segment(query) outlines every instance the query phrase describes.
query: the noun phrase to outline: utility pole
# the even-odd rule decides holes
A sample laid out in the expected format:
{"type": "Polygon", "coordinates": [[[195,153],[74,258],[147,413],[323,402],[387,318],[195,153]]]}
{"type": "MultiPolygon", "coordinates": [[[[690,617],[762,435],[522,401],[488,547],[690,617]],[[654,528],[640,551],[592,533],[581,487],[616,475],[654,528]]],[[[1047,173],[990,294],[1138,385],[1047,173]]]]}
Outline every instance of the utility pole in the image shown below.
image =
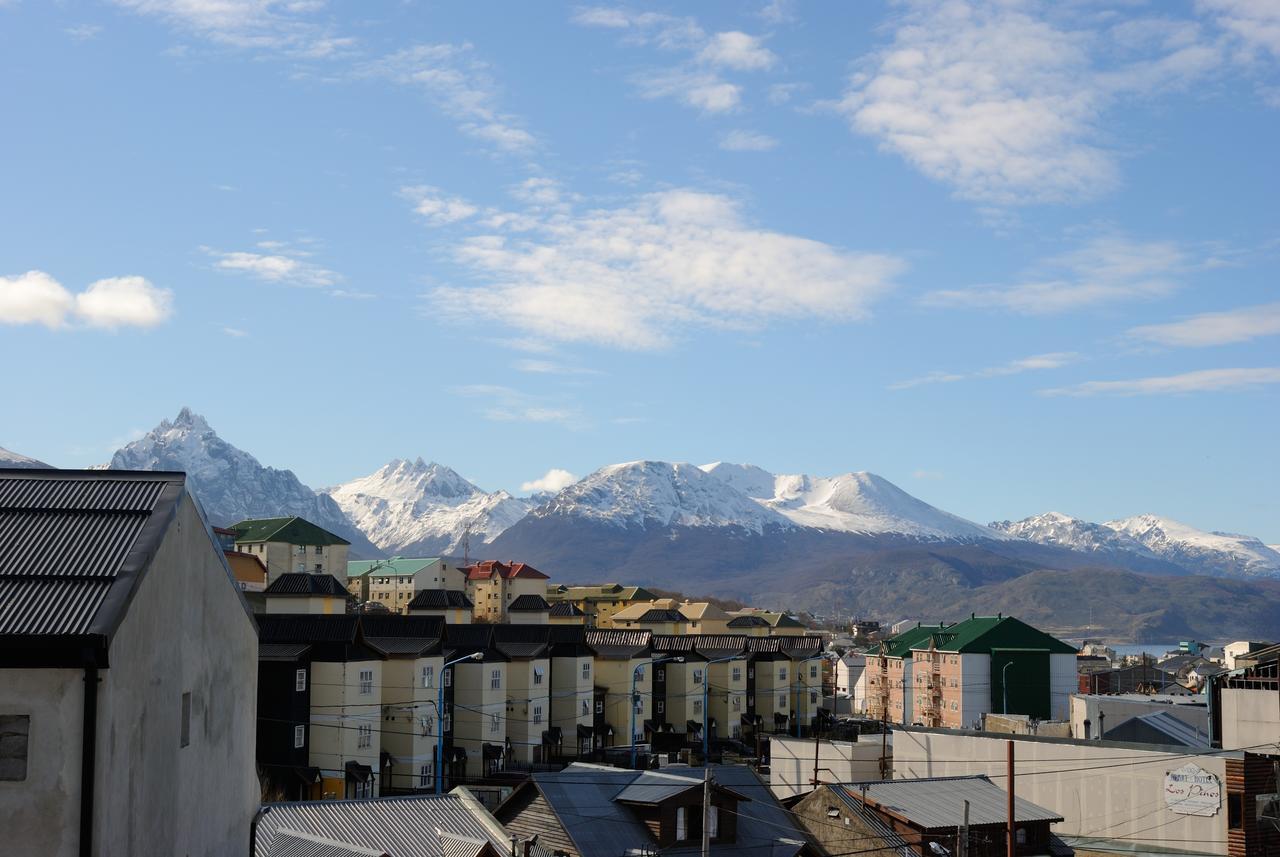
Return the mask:
{"type": "Polygon", "coordinates": [[[1015,821],[1015,752],[1013,740],[1007,740],[1007,778],[1008,782],[1007,799],[1007,813],[1008,817],[1007,838],[1007,857],[1015,857],[1016,846],[1015,821]]]}
{"type": "Polygon", "coordinates": [[[887,764],[887,711],[888,705],[886,697],[882,707],[882,751],[880,759],[880,769],[881,779],[888,779],[887,764]]]}
{"type": "Polygon", "coordinates": [[[701,851],[702,857],[710,857],[710,768],[709,761],[704,760],[703,816],[701,843],[701,851]]]}
{"type": "Polygon", "coordinates": [[[966,800],[963,807],[963,822],[960,831],[960,837],[957,844],[958,857],[968,857],[969,845],[969,802],[966,800]]]}

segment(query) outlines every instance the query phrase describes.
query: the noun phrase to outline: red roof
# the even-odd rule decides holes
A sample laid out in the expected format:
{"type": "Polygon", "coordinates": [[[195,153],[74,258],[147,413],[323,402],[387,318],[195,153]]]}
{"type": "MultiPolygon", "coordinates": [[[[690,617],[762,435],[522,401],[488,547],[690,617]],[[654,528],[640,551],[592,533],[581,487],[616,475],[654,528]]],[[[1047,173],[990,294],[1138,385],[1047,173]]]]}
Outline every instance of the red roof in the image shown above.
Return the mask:
{"type": "Polygon", "coordinates": [[[477,563],[464,569],[468,580],[485,580],[492,579],[495,575],[504,579],[518,578],[529,579],[549,579],[549,576],[542,573],[526,563],[514,562],[507,564],[494,560],[490,560],[477,563]]]}

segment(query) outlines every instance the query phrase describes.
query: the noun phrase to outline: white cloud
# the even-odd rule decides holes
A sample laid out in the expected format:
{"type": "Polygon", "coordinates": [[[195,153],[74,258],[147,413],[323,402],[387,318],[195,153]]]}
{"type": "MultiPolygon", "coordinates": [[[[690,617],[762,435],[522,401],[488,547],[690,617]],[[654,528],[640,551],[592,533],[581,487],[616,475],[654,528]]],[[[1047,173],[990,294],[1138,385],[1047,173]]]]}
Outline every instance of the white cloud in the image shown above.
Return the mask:
{"type": "Polygon", "coordinates": [[[537,218],[528,232],[516,235],[476,230],[452,249],[454,259],[471,272],[475,285],[440,287],[428,295],[435,309],[454,316],[497,320],[553,341],[581,341],[634,349],[658,348],[673,342],[679,329],[692,326],[755,327],[782,318],[856,319],[866,315],[870,304],[893,288],[895,278],[906,266],[893,256],[847,251],[813,240],[754,227],[745,221],[736,201],[726,196],[689,190],[674,190],[640,196],[624,206],[575,214],[558,213],[537,218]]]}
{"type": "Polygon", "coordinates": [[[1275,57],[1280,58],[1280,5],[1271,0],[1197,0],[1196,6],[1199,11],[1214,19],[1217,24],[1242,42],[1248,52],[1255,53],[1260,50],[1268,52],[1275,57]]]}
{"type": "Polygon", "coordinates": [[[501,422],[557,423],[569,428],[582,428],[582,422],[577,408],[557,401],[551,401],[500,385],[474,384],[452,388],[451,392],[459,396],[487,400],[487,404],[482,412],[486,420],[501,422]]]}
{"type": "Polygon", "coordinates": [[[600,370],[578,367],[568,366],[548,360],[534,359],[523,359],[513,363],[513,368],[521,372],[537,374],[580,375],[599,375],[603,374],[600,370]]]}
{"type": "Polygon", "coordinates": [[[326,6],[321,0],[114,0],[116,5],[139,14],[157,17],[184,32],[230,47],[279,51],[306,58],[325,58],[355,43],[352,39],[335,37],[324,27],[307,17],[326,6]]]}
{"type": "Polygon", "coordinates": [[[521,484],[521,492],[549,492],[556,493],[578,481],[578,477],[566,470],[558,468],[553,468],[548,470],[546,474],[535,480],[525,482],[521,484]]]}
{"type": "Polygon", "coordinates": [[[233,338],[244,338],[249,336],[248,332],[242,329],[226,326],[220,328],[224,334],[233,338]]]}
{"type": "Polygon", "coordinates": [[[759,17],[768,23],[775,24],[791,23],[796,20],[794,5],[794,0],[771,0],[758,11],[759,17]]]}
{"type": "Polygon", "coordinates": [[[750,151],[755,152],[772,150],[777,147],[778,143],[776,139],[764,134],[743,130],[732,130],[725,134],[720,140],[720,148],[729,151],[750,151]]]}
{"type": "Polygon", "coordinates": [[[437,188],[424,185],[401,188],[400,194],[414,203],[414,211],[425,218],[431,225],[447,225],[470,218],[478,212],[478,207],[459,197],[446,195],[437,188]]]}
{"type": "Polygon", "coordinates": [[[1066,387],[1043,390],[1040,394],[1048,396],[1071,396],[1080,397],[1102,395],[1127,396],[1177,394],[1204,392],[1235,392],[1251,390],[1266,385],[1280,383],[1280,367],[1237,368],[1202,370],[1171,376],[1109,381],[1092,381],[1066,387]]]}
{"type": "Polygon", "coordinates": [[[1198,347],[1244,342],[1260,337],[1280,334],[1280,302],[1248,307],[1221,312],[1204,313],[1176,322],[1136,327],[1127,332],[1131,337],[1169,346],[1198,347]]]}
{"type": "Polygon", "coordinates": [[[865,71],[855,75],[842,100],[835,105],[855,132],[879,139],[882,149],[897,154],[928,177],[952,185],[961,197],[999,204],[1072,201],[1102,194],[1118,184],[1115,154],[1103,145],[1102,115],[1120,99],[1194,81],[1221,62],[1220,50],[1200,38],[1194,26],[1171,27],[1161,20],[1129,21],[1110,30],[1085,30],[1089,17],[1061,15],[1072,29],[1061,28],[1046,16],[1060,11],[1051,5],[1013,0],[988,4],[915,0],[898,21],[892,44],[864,60],[865,71]]]}
{"type": "Polygon", "coordinates": [[[65,29],[66,34],[71,37],[74,41],[83,42],[91,40],[97,37],[101,32],[103,28],[99,25],[93,24],[81,24],[65,29]]]}
{"type": "Polygon", "coordinates": [[[723,80],[714,73],[675,69],[638,76],[634,79],[642,97],[650,99],[673,97],[687,106],[696,108],[708,113],[722,113],[737,110],[741,101],[741,87],[723,80]]]}
{"type": "Polygon", "coordinates": [[[784,104],[790,101],[796,92],[804,88],[802,84],[792,83],[782,83],[772,85],[768,88],[767,95],[769,102],[774,105],[779,105],[784,104]]]}
{"type": "Polygon", "coordinates": [[[766,70],[772,67],[777,61],[777,56],[763,46],[763,39],[740,31],[727,31],[714,34],[699,53],[698,57],[702,62],[741,71],[766,70]]]}
{"type": "Polygon", "coordinates": [[[535,146],[536,141],[532,134],[522,128],[520,119],[500,109],[500,89],[493,79],[488,65],[477,58],[470,44],[457,45],[444,43],[416,45],[360,66],[356,73],[361,76],[385,78],[419,90],[442,111],[456,120],[463,133],[486,142],[505,152],[523,152],[535,146]]]}
{"type": "Polygon", "coordinates": [[[73,294],[50,275],[41,271],[33,270],[16,276],[0,276],[0,323],[16,325],[27,324],[41,324],[52,329],[65,327],[75,322],[91,327],[114,329],[121,327],[153,327],[167,320],[172,315],[172,291],[155,286],[143,277],[129,276],[101,279],[93,282],[81,293],[73,294]]]}
{"type": "Polygon", "coordinates": [[[921,301],[931,306],[991,307],[1028,315],[1054,314],[1128,300],[1157,298],[1170,294],[1178,287],[1178,276],[1185,267],[1185,254],[1172,242],[1137,242],[1113,236],[1096,238],[1075,252],[1046,260],[1032,276],[1010,286],[985,286],[929,292],[921,301]]]}
{"type": "Polygon", "coordinates": [[[278,253],[251,253],[243,250],[225,253],[205,248],[208,253],[217,259],[213,266],[221,270],[245,274],[268,283],[281,283],[285,285],[322,288],[335,285],[342,280],[342,275],[298,258],[298,253],[288,256],[278,253]]]}
{"type": "Polygon", "coordinates": [[[695,19],[652,12],[637,13],[622,8],[600,7],[580,7],[570,18],[571,22],[583,26],[625,31],[625,38],[629,43],[639,45],[652,44],[664,50],[697,50],[706,40],[706,35],[695,19]]]}
{"type": "Polygon", "coordinates": [[[1053,352],[1012,360],[1007,363],[970,372],[956,373],[936,372],[890,385],[889,389],[898,390],[939,383],[951,383],[964,380],[1008,376],[1033,371],[1056,369],[1078,361],[1081,356],[1074,352],[1053,352]]]}

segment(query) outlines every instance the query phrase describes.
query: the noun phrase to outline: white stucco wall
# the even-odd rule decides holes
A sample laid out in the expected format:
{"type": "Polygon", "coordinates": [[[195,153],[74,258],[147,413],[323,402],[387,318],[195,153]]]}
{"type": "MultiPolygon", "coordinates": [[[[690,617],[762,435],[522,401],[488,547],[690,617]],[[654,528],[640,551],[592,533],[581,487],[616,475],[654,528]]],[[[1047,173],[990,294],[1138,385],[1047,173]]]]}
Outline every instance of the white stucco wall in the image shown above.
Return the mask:
{"type": "Polygon", "coordinates": [[[961,654],[961,697],[960,722],[967,727],[980,722],[983,715],[991,711],[991,657],[986,654],[961,654]]]}
{"type": "Polygon", "coordinates": [[[1257,747],[1265,743],[1274,744],[1280,737],[1280,706],[1277,702],[1277,695],[1273,691],[1246,689],[1223,688],[1221,693],[1223,749],[1254,748],[1254,752],[1269,752],[1257,747]]]}
{"type": "Polygon", "coordinates": [[[1064,721],[1070,719],[1070,697],[1079,690],[1077,661],[1074,653],[1049,654],[1050,666],[1051,711],[1053,720],[1064,721]]]}
{"type": "MultiPolygon", "coordinates": [[[[882,739],[880,735],[867,735],[859,742],[801,739],[783,736],[771,736],[769,786],[775,797],[781,799],[812,790],[816,752],[819,780],[826,783],[867,781],[881,779],[882,739]]],[[[886,755],[892,758],[892,742],[886,739],[885,744],[886,755]]]]}

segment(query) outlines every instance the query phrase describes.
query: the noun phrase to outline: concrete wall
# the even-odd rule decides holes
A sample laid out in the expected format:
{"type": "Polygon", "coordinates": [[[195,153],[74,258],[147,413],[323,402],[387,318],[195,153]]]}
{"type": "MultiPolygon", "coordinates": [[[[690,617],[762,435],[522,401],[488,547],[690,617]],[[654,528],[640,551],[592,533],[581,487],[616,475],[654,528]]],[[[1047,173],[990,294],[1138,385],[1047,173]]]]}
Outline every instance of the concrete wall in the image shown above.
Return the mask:
{"type": "MultiPolygon", "coordinates": [[[[145,853],[195,855],[240,854],[247,844],[249,823],[261,797],[255,763],[257,656],[257,634],[234,583],[191,498],[184,496],[173,524],[139,587],[109,650],[111,667],[104,671],[99,693],[99,722],[95,809],[95,853],[104,855],[145,853]],[[182,694],[191,693],[189,745],[180,747],[182,694]]],[[[78,723],[61,750],[78,763],[79,730],[78,723]]]]}
{"type": "MultiPolygon", "coordinates": [[[[1015,748],[1015,794],[1062,814],[1064,821],[1053,826],[1053,831],[1075,845],[1097,851],[1111,850],[1128,852],[1165,849],[1174,854],[1226,855],[1226,802],[1213,817],[1174,813],[1165,803],[1165,774],[1189,761],[1217,777],[1224,794],[1226,787],[1224,756],[1185,754],[1174,748],[1105,742],[1012,737],[1015,748]],[[1076,842],[1075,837],[1088,838],[1088,843],[1076,842]]],[[[894,731],[894,778],[906,778],[985,774],[1004,788],[1007,738],[955,731],[904,728],[894,731]]]]}
{"type": "MultiPolygon", "coordinates": [[[[812,790],[815,749],[818,760],[818,779],[829,783],[838,782],[845,783],[881,779],[882,739],[880,735],[868,736],[857,742],[801,739],[783,736],[773,736],[770,740],[770,763],[769,786],[775,797],[782,799],[812,790]]],[[[889,770],[892,770],[892,744],[886,742],[889,770]]]]}
{"type": "Polygon", "coordinates": [[[961,696],[959,724],[964,727],[972,727],[980,722],[983,715],[991,711],[991,657],[986,654],[960,654],[961,670],[960,676],[961,696]]]}
{"type": "MultiPolygon", "coordinates": [[[[1224,749],[1255,748],[1264,743],[1274,744],[1280,734],[1280,706],[1275,692],[1267,690],[1222,688],[1221,693],[1222,723],[1222,745],[1224,749]]],[[[1254,749],[1254,752],[1270,752],[1264,749],[1254,749]]]]}

